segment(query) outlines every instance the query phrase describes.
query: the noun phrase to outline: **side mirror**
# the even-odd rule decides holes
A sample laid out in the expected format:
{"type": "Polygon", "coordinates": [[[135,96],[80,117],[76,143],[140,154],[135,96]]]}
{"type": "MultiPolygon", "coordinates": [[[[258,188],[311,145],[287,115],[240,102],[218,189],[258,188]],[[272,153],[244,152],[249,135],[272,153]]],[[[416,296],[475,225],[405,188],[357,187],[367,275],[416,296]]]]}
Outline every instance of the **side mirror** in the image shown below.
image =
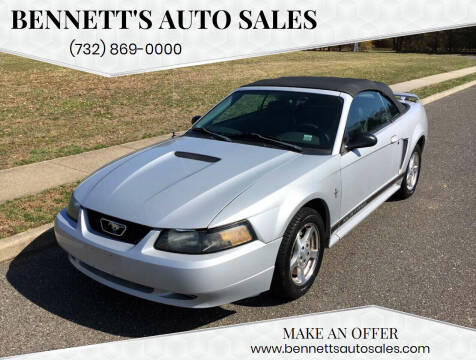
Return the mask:
{"type": "Polygon", "coordinates": [[[200,115],[197,115],[193,117],[191,121],[192,125],[198,121],[201,117],[200,115]]]}
{"type": "Polygon", "coordinates": [[[361,133],[349,139],[345,145],[346,150],[350,151],[354,149],[361,148],[371,147],[377,144],[377,139],[373,134],[367,133],[361,133]]]}

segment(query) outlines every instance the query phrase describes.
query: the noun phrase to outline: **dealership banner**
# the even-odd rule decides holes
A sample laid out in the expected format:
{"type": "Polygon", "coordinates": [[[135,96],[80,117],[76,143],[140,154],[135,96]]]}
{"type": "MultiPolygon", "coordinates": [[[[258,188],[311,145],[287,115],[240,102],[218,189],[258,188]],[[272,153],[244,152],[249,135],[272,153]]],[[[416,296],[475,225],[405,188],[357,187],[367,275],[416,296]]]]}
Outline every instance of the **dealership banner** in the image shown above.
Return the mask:
{"type": "Polygon", "coordinates": [[[145,0],[123,1],[105,0],[97,1],[47,0],[0,0],[0,51],[18,55],[107,76],[113,76],[145,72],[310,48],[314,48],[468,26],[476,24],[476,2],[472,0],[294,0],[261,1],[251,0],[192,0],[156,1],[145,0]]]}
{"type": "Polygon", "coordinates": [[[476,331],[471,329],[449,324],[375,306],[369,306],[360,308],[292,317],[212,329],[195,331],[58,350],[12,357],[16,359],[40,360],[47,359],[159,359],[164,360],[195,359],[299,359],[308,358],[331,359],[423,359],[454,360],[473,359],[476,352],[476,331]]]}

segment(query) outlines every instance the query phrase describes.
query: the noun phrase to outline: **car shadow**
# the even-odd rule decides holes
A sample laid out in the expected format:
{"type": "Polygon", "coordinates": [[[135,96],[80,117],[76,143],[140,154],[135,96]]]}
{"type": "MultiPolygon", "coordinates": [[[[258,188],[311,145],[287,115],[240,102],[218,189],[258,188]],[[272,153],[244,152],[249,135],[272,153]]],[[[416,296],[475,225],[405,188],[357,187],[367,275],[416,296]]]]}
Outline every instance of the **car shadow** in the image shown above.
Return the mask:
{"type": "Polygon", "coordinates": [[[386,200],[386,202],[392,203],[393,202],[399,202],[403,200],[401,197],[399,197],[398,193],[396,193],[391,196],[391,197],[386,200]]]}
{"type": "Polygon", "coordinates": [[[270,307],[277,306],[285,304],[289,302],[289,300],[281,299],[273,296],[270,291],[268,291],[256,296],[240,300],[233,303],[240,306],[249,307],[270,307]]]}
{"type": "MultiPolygon", "coordinates": [[[[35,304],[49,312],[80,325],[100,331],[125,337],[142,337],[191,330],[217,321],[235,313],[235,312],[218,307],[206,309],[187,309],[164,305],[144,300],[113,290],[90,279],[78,271],[69,263],[66,253],[56,244],[40,251],[32,251],[40,242],[44,242],[46,237],[55,236],[50,230],[36,239],[11,262],[6,277],[10,284],[21,294],[35,304]]],[[[49,238],[47,242],[54,243],[49,238]]]]}

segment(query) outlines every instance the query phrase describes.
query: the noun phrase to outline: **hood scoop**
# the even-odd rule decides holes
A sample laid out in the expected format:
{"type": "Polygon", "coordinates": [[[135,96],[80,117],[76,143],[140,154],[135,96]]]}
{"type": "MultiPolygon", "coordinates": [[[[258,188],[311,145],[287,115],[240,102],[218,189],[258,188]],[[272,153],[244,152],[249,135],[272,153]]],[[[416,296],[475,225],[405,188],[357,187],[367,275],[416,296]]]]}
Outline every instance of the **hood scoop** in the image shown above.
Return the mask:
{"type": "Polygon", "coordinates": [[[175,155],[176,157],[190,159],[211,163],[215,163],[221,160],[221,159],[216,157],[200,154],[187,152],[177,151],[176,150],[175,155]]]}

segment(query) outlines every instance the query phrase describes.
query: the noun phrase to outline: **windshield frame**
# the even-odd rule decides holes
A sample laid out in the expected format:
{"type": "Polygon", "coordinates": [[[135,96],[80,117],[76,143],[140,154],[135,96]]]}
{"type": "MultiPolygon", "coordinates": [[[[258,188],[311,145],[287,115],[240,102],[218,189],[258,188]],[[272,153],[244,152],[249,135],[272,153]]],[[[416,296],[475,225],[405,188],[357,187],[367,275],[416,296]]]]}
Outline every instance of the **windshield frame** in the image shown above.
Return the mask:
{"type": "MultiPolygon", "coordinates": [[[[233,91],[218,102],[200,117],[202,118],[206,116],[216,108],[221,105],[223,101],[224,101],[235,93],[244,91],[248,92],[253,91],[279,91],[305,93],[309,93],[334,96],[341,98],[342,102],[341,111],[337,126],[337,130],[334,142],[330,148],[331,149],[321,149],[303,146],[302,149],[303,149],[302,153],[314,155],[334,155],[338,143],[340,143],[341,130],[344,117],[347,113],[348,95],[338,91],[319,89],[288,87],[268,86],[248,86],[244,87],[241,87],[233,91]]],[[[258,146],[280,148],[267,144],[241,139],[232,139],[232,142],[239,143],[243,143],[258,146]]],[[[202,135],[192,130],[199,124],[201,119],[200,119],[190,127],[182,136],[202,137],[202,135]]]]}

